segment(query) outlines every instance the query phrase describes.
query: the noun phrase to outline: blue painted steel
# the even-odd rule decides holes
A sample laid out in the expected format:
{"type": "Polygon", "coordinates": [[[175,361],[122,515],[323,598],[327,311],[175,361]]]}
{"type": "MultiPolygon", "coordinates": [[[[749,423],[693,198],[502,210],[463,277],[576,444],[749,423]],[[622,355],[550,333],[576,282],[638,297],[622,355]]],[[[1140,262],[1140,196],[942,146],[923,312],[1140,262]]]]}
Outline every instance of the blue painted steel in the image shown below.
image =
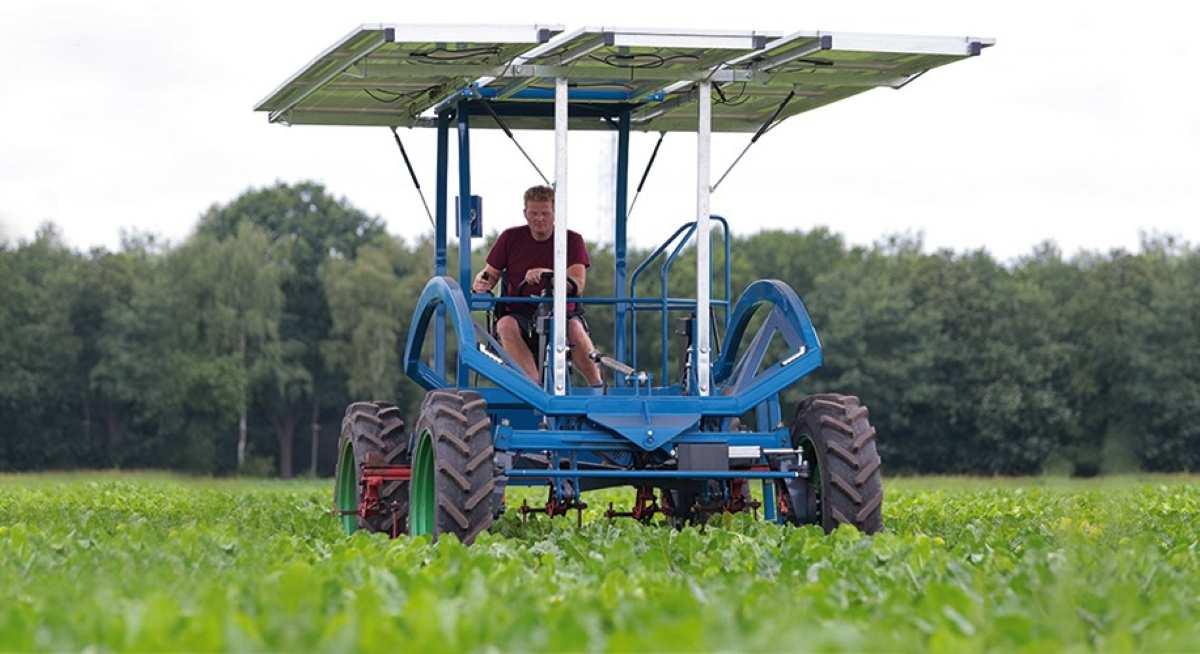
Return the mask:
{"type": "MultiPolygon", "coordinates": [[[[614,326],[614,347],[615,357],[622,362],[626,360],[625,338],[627,306],[619,301],[628,296],[626,286],[628,174],[629,162],[630,113],[627,109],[621,113],[618,123],[618,136],[614,228],[614,291],[616,300],[614,326]]],[[[618,373],[617,384],[623,383],[624,379],[618,373]]]]}
{"type": "MultiPolygon", "coordinates": [[[[438,114],[437,123],[437,146],[435,220],[435,241],[434,274],[438,276],[447,274],[447,225],[448,199],[449,111],[443,111],[438,114]]],[[[442,307],[437,313],[434,325],[435,335],[434,369],[441,376],[445,376],[445,311],[442,307]]]]}
{"type": "Polygon", "coordinates": [[[764,519],[772,522],[777,521],[776,512],[776,506],[774,488],[774,484],[765,479],[762,484],[763,501],[764,519]]]}
{"type": "MultiPolygon", "coordinates": [[[[682,225],[636,267],[630,279],[630,298],[637,298],[637,283],[642,272],[682,235],[682,239],[678,243],[672,253],[659,269],[663,296],[659,301],[659,309],[662,313],[661,342],[663,357],[662,366],[663,380],[669,379],[669,320],[666,303],[670,268],[695,231],[696,225],[695,220],[682,225]]],[[[709,217],[722,225],[724,244],[724,286],[725,296],[723,300],[710,300],[711,305],[725,307],[725,325],[728,330],[730,319],[730,312],[728,306],[731,296],[730,232],[727,220],[721,216],[713,214],[709,217]]],[[[630,339],[632,354],[632,366],[637,368],[637,315],[638,307],[636,303],[632,307],[632,329],[630,339]]],[[[693,308],[696,300],[691,300],[693,308]]]]}
{"type": "MultiPolygon", "coordinates": [[[[522,304],[547,304],[552,303],[552,298],[537,296],[495,296],[488,294],[472,294],[470,300],[471,310],[483,310],[499,303],[522,304]]],[[[644,298],[586,297],[571,298],[572,303],[591,305],[636,305],[658,308],[662,303],[662,299],[649,297],[644,298]]],[[[694,309],[696,301],[690,298],[667,298],[670,309],[675,310],[694,309]]],[[[721,300],[712,300],[713,305],[726,306],[728,302],[721,300]]]]}
{"type": "MultiPolygon", "coordinates": [[[[568,100],[597,101],[625,101],[630,99],[631,95],[627,92],[596,89],[585,89],[575,88],[568,91],[568,100]]],[[[526,88],[515,93],[509,99],[518,100],[554,100],[554,88],[526,88]]],[[[485,98],[491,98],[497,95],[500,89],[488,86],[474,90],[474,92],[485,98]]]]}
{"type": "MultiPolygon", "coordinates": [[[[470,198],[470,238],[479,238],[483,236],[482,217],[482,197],[478,195],[472,195],[470,198]]],[[[461,214],[460,198],[456,196],[455,200],[456,214],[461,214]]],[[[461,233],[459,229],[459,225],[456,221],[456,237],[460,237],[461,233]]]]}
{"type": "MultiPolygon", "coordinates": [[[[466,100],[461,100],[458,105],[457,114],[459,198],[467,198],[471,197],[470,167],[469,114],[466,100]]],[[[470,217],[471,203],[461,201],[458,206],[459,212],[457,217],[459,241],[458,254],[459,284],[461,288],[469,289],[471,285],[470,217]]],[[[463,364],[462,357],[457,368],[457,386],[462,387],[468,386],[467,370],[463,364]]]]}
{"type": "MultiPolygon", "coordinates": [[[[496,430],[495,445],[497,449],[508,451],[529,451],[538,452],[550,449],[617,452],[645,451],[625,438],[620,438],[607,431],[589,430],[572,431],[533,429],[516,429],[503,426],[496,430]]],[[[790,438],[790,433],[784,428],[770,433],[744,432],[687,432],[669,441],[660,441],[657,449],[667,452],[672,447],[684,444],[714,443],[771,448],[785,447],[790,438]]]]}
{"type": "Polygon", "coordinates": [[[675,261],[695,232],[697,224],[693,220],[691,227],[687,230],[674,249],[660,267],[661,309],[661,352],[662,378],[664,382],[670,378],[669,364],[670,344],[670,318],[666,299],[669,292],[669,275],[675,261]]]}
{"type": "Polygon", "coordinates": [[[738,479],[779,479],[798,478],[800,474],[796,471],[705,470],[587,470],[547,469],[543,470],[523,469],[510,469],[505,473],[512,478],[577,479],[591,478],[596,479],[711,479],[719,480],[738,479]]]}
{"type": "MultiPolygon", "coordinates": [[[[759,280],[750,284],[743,292],[733,310],[733,316],[725,336],[720,356],[713,369],[713,382],[720,387],[730,380],[736,364],[749,368],[745,361],[737,358],[745,332],[756,312],[766,306],[772,307],[772,314],[762,329],[776,329],[794,348],[804,347],[804,353],[786,366],[773,366],[762,374],[753,375],[761,358],[750,372],[751,379],[735,379],[738,390],[758,386],[762,380],[786,371],[794,371],[797,367],[805,370],[797,379],[817,368],[821,363],[821,349],[819,339],[803,304],[796,292],[785,283],[778,280],[759,280]]],[[[765,354],[766,345],[762,345],[761,352],[765,354]]],[[[775,393],[767,393],[761,399],[775,393]]],[[[774,392],[782,391],[781,387],[774,392]]]]}
{"type": "MultiPolygon", "coordinates": [[[[459,346],[459,369],[471,370],[510,392],[532,409],[551,416],[579,416],[602,410],[603,403],[622,401],[621,395],[597,396],[576,391],[569,395],[556,397],[546,393],[516,369],[502,364],[480,351],[467,302],[457,282],[449,277],[435,277],[428,282],[418,301],[413,324],[409,331],[405,355],[405,373],[427,389],[449,386],[444,377],[419,360],[419,354],[429,322],[439,306],[445,306],[459,346]]],[[[734,363],[724,361],[737,355],[738,343],[753,312],[750,305],[769,304],[786,307],[785,318],[796,322],[795,329],[810,344],[805,353],[787,364],[771,365],[735,395],[714,394],[704,398],[679,396],[678,387],[664,387],[647,399],[646,412],[657,414],[700,414],[715,416],[735,416],[744,414],[818,367],[822,361],[819,342],[798,297],[786,284],[772,280],[761,280],[751,285],[735,305],[733,327],[728,334],[717,366],[732,369],[734,363]]]]}
{"type": "MultiPolygon", "coordinates": [[[[682,225],[666,240],[651,252],[635,269],[630,279],[630,289],[629,296],[636,301],[637,297],[637,282],[642,272],[670,246],[678,236],[690,227],[694,228],[694,222],[682,225]]],[[[630,341],[631,347],[631,365],[636,369],[638,365],[637,330],[638,325],[637,321],[638,315],[636,303],[632,308],[630,341]]]]}

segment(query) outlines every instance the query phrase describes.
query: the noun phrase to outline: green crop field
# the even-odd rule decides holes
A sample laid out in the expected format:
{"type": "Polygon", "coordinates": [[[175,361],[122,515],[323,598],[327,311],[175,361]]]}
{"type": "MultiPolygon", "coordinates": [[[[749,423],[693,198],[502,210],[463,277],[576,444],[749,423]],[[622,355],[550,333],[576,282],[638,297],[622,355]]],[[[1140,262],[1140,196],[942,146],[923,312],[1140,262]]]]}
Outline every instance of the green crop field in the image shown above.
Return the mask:
{"type": "Polygon", "coordinates": [[[165,650],[478,651],[765,650],[1100,651],[1200,650],[1200,488],[1187,478],[1122,479],[1104,482],[953,480],[900,480],[887,483],[886,532],[867,539],[849,529],[827,536],[814,528],[792,529],[725,515],[701,532],[600,519],[598,508],[631,493],[591,495],[593,510],[579,530],[572,519],[538,520],[523,528],[511,513],[475,545],[367,535],[342,536],[329,516],[329,483],[196,481],[168,477],[112,475],[0,477],[0,650],[165,650]]]}

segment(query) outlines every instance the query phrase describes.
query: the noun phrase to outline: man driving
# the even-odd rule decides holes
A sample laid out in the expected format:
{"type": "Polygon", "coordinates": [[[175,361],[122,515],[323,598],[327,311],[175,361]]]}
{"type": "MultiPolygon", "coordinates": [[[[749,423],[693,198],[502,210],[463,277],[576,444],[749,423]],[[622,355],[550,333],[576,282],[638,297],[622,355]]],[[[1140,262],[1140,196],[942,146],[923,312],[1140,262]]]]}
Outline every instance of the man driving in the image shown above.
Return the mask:
{"type": "MultiPolygon", "coordinates": [[[[554,190],[547,186],[535,186],[524,192],[524,216],[528,225],[510,228],[501,233],[488,255],[486,265],[474,279],[471,290],[478,293],[489,292],[504,274],[508,293],[514,295],[539,295],[543,290],[541,274],[553,272],[554,252],[554,190]]],[[[536,363],[526,339],[534,333],[536,304],[508,304],[497,308],[497,313],[502,315],[496,323],[497,334],[505,351],[535,383],[540,383],[536,363]]],[[[576,304],[568,304],[567,336],[574,366],[593,387],[602,384],[599,368],[589,357],[595,348],[582,318],[583,308],[576,304]]],[[[590,260],[583,238],[578,232],[567,230],[567,273],[577,295],[582,295],[590,260]]]]}

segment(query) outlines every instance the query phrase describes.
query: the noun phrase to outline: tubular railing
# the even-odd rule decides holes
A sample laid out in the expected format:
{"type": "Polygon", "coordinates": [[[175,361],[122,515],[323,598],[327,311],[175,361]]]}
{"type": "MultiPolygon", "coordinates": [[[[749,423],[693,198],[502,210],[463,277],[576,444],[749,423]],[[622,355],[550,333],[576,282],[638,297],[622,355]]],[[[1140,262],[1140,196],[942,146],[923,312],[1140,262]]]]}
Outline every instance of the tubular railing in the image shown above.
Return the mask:
{"type": "MultiPolygon", "coordinates": [[[[635,269],[630,278],[630,286],[631,332],[630,337],[631,365],[637,369],[637,321],[639,305],[645,304],[642,300],[650,300],[662,314],[661,335],[662,365],[662,383],[666,384],[669,377],[669,311],[695,309],[696,300],[682,300],[668,296],[670,270],[696,230],[696,221],[691,221],[680,226],[671,236],[648,255],[635,269]],[[638,298],[637,285],[639,278],[649,265],[659,258],[673,243],[674,248],[661,265],[659,270],[661,294],[658,298],[638,298]]],[[[724,261],[724,299],[711,301],[711,305],[723,307],[726,329],[730,321],[731,278],[730,241],[728,223],[723,217],[716,215],[710,217],[722,225],[724,261]]],[[[710,271],[712,257],[710,248],[710,271]]]]}

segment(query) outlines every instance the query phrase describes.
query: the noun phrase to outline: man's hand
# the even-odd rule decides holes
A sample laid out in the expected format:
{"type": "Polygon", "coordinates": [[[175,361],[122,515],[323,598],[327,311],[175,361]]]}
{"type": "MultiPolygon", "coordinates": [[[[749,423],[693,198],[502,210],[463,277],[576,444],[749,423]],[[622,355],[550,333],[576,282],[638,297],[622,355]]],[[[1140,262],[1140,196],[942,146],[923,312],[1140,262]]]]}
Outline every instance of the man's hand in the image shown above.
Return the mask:
{"type": "Polygon", "coordinates": [[[543,273],[551,273],[554,271],[549,268],[531,268],[526,273],[524,279],[525,282],[530,285],[539,285],[541,282],[541,277],[543,273]]]}
{"type": "Polygon", "coordinates": [[[491,278],[488,271],[486,269],[481,271],[475,278],[472,285],[472,291],[476,293],[485,293],[490,291],[495,284],[495,280],[491,278]]]}

